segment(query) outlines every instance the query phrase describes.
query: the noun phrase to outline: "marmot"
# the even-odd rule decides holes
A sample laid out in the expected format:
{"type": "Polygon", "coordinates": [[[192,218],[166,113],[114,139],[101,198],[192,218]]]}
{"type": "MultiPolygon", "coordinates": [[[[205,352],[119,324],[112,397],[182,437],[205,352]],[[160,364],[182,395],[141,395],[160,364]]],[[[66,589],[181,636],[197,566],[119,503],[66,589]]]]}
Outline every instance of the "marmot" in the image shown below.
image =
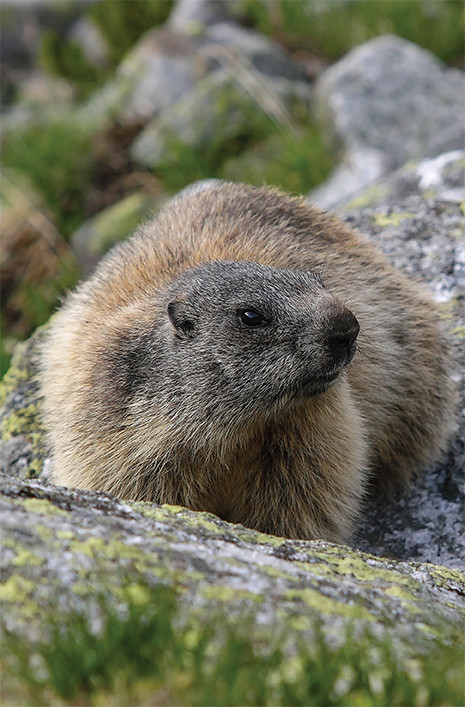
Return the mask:
{"type": "Polygon", "coordinates": [[[54,480],[57,484],[110,492],[123,498],[173,504],[212,512],[224,519],[282,537],[347,540],[368,484],[406,482],[415,471],[435,460],[447,440],[452,414],[452,388],[449,377],[449,356],[436,310],[421,288],[390,266],[374,247],[335,218],[300,199],[267,189],[220,182],[186,192],[104,258],[92,276],[72,293],[53,322],[41,356],[41,381],[45,422],[52,454],[54,480]]]}

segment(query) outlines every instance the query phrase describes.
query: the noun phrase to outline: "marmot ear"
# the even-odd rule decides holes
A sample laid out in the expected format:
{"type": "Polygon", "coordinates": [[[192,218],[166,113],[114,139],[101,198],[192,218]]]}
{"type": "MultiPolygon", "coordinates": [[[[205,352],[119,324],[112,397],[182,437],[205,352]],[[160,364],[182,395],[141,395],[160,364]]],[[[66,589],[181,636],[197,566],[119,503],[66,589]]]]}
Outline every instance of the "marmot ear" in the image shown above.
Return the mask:
{"type": "Polygon", "coordinates": [[[185,301],[179,300],[174,300],[168,304],[167,309],[169,318],[176,331],[176,335],[180,338],[185,339],[192,339],[195,335],[195,318],[194,313],[189,311],[189,308],[185,301]]]}

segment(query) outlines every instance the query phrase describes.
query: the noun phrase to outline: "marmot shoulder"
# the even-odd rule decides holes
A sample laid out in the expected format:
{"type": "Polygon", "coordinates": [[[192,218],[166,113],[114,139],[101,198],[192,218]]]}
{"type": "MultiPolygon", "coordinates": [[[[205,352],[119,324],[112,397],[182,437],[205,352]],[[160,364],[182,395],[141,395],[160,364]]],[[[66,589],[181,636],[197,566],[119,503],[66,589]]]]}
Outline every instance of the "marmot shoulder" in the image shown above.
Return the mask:
{"type": "Polygon", "coordinates": [[[41,355],[41,381],[44,414],[56,483],[113,493],[124,498],[182,505],[212,512],[230,521],[287,537],[347,540],[368,486],[404,482],[436,459],[448,440],[453,408],[448,351],[436,310],[425,291],[391,266],[367,240],[345,227],[340,221],[298,199],[272,190],[220,183],[178,196],[153,220],[108,254],[90,278],[75,290],[55,317],[41,355]]]}

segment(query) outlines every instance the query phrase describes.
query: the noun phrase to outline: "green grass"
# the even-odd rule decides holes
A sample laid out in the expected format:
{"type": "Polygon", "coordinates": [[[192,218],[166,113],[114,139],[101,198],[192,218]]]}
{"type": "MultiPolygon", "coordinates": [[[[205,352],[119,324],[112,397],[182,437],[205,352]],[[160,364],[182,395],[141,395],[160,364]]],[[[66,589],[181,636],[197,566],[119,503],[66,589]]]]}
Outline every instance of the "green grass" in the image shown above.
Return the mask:
{"type": "Polygon", "coordinates": [[[161,24],[168,18],[172,4],[171,0],[133,0],[126,2],[111,0],[103,0],[93,4],[84,14],[98,29],[108,50],[108,57],[104,66],[95,66],[87,59],[83,50],[77,42],[65,38],[53,30],[46,31],[42,34],[39,50],[39,60],[43,69],[56,76],[64,78],[74,86],[80,97],[86,97],[111,77],[117,65],[142,34],[154,26],[161,24]]]}
{"type": "Polygon", "coordinates": [[[94,607],[91,618],[73,609],[65,613],[48,612],[43,617],[46,636],[35,647],[8,631],[4,631],[3,650],[4,661],[3,694],[4,704],[170,705],[226,707],[243,705],[362,706],[400,705],[415,707],[463,704],[463,637],[458,637],[455,644],[446,646],[431,638],[427,653],[405,658],[389,638],[376,638],[367,630],[356,636],[355,627],[348,628],[340,646],[329,646],[319,622],[315,623],[313,640],[304,643],[301,636],[284,627],[270,634],[250,616],[237,621],[222,615],[212,616],[206,624],[198,624],[192,618],[186,626],[180,619],[174,591],[168,587],[148,588],[135,583],[129,586],[122,601],[112,604],[102,597],[94,607]]]}
{"type": "Polygon", "coordinates": [[[271,136],[237,158],[226,162],[219,172],[218,177],[240,182],[244,181],[250,184],[259,185],[265,184],[278,187],[287,192],[298,194],[304,194],[325,180],[329,173],[333,163],[324,145],[320,131],[316,126],[308,123],[298,134],[278,133],[271,136]]]}
{"type": "Polygon", "coordinates": [[[74,86],[78,93],[79,97],[85,97],[90,94],[107,79],[111,76],[109,71],[95,66],[86,58],[83,50],[77,42],[71,40],[65,41],[59,33],[53,30],[47,30],[43,32],[39,49],[39,61],[42,68],[52,75],[64,78],[74,86]]]}
{"type": "Polygon", "coordinates": [[[168,18],[173,4],[171,0],[132,0],[128,2],[113,0],[103,0],[90,6],[87,16],[96,24],[106,41],[113,62],[115,66],[141,35],[152,27],[164,23],[168,18]]]}
{"type": "Polygon", "coordinates": [[[42,122],[23,128],[8,131],[4,138],[2,146],[2,162],[5,167],[24,173],[35,187],[54,217],[55,224],[64,236],[69,236],[82,223],[85,207],[85,195],[92,178],[94,166],[94,158],[92,152],[94,138],[90,128],[86,128],[71,114],[56,119],[42,122]]]}
{"type": "Polygon", "coordinates": [[[258,30],[275,37],[293,49],[299,49],[320,55],[331,60],[335,60],[354,47],[378,35],[389,33],[397,34],[430,50],[447,63],[464,65],[464,5],[462,0],[431,0],[427,2],[420,0],[347,0],[343,2],[336,0],[322,2],[303,0],[242,0],[241,7],[250,21],[258,30]]]}
{"type": "Polygon", "coordinates": [[[296,135],[271,129],[267,137],[255,143],[245,132],[223,142],[214,140],[203,150],[192,148],[178,141],[172,140],[171,147],[173,156],[169,161],[157,167],[156,173],[160,176],[165,186],[172,191],[177,191],[197,179],[218,178],[258,185],[266,185],[278,187],[288,192],[299,194],[305,193],[322,182],[328,175],[333,163],[325,147],[319,130],[312,125],[308,125],[296,135]]]}

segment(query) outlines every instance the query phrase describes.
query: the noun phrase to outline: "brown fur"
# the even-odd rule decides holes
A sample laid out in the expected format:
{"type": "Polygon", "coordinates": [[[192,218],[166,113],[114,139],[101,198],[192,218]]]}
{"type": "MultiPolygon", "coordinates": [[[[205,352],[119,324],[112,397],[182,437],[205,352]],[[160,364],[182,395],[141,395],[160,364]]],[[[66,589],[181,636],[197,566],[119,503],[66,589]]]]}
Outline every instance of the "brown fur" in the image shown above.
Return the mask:
{"type": "MultiPolygon", "coordinates": [[[[107,256],[92,277],[73,293],[56,317],[42,354],[42,386],[45,419],[53,458],[54,480],[60,484],[107,491],[126,498],[185,505],[193,509],[211,511],[230,521],[288,537],[346,540],[352,528],[369,475],[383,485],[409,481],[413,473],[433,462],[444,447],[450,429],[452,410],[448,355],[436,311],[422,289],[391,267],[365,239],[344,227],[338,220],[300,200],[269,190],[224,184],[176,198],[159,216],[107,256]],[[302,273],[320,273],[329,295],[310,282],[307,299],[311,306],[311,334],[317,337],[339,301],[356,315],[360,326],[357,356],[331,387],[317,395],[283,396],[268,408],[249,411],[247,366],[236,367],[234,336],[219,347],[223,380],[234,370],[244,376],[244,401],[233,403],[227,389],[217,383],[215,356],[204,347],[200,368],[193,362],[186,381],[171,363],[171,354],[160,353],[165,345],[183,347],[165,311],[170,298],[184,300],[182,274],[211,261],[246,261],[302,273]],[[167,369],[154,386],[150,373],[159,365],[167,369]],[[209,404],[213,413],[202,415],[209,404]]],[[[251,366],[262,366],[260,388],[264,396],[281,368],[266,366],[264,348],[263,363],[250,359],[251,366]]],[[[301,302],[289,299],[289,317],[307,317],[301,302]]],[[[278,275],[269,287],[268,297],[287,295],[278,275]]],[[[213,327],[210,336],[214,350],[217,344],[213,327]]],[[[282,367],[294,365],[288,356],[282,367]]]]}

